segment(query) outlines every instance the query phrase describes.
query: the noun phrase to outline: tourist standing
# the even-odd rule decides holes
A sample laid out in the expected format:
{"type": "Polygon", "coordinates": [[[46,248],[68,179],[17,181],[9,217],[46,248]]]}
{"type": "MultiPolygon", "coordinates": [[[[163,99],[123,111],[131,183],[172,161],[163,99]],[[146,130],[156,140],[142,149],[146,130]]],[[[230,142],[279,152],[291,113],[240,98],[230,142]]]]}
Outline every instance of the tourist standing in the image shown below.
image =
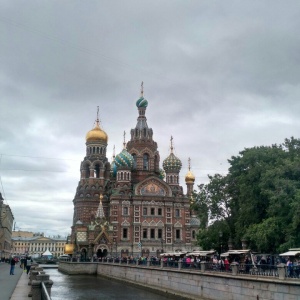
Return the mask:
{"type": "Polygon", "coordinates": [[[226,257],[224,261],[225,269],[225,271],[229,271],[229,261],[227,257],[226,257]]]}
{"type": "Polygon", "coordinates": [[[14,275],[15,266],[16,262],[14,258],[12,256],[10,263],[10,267],[11,265],[10,270],[10,275],[14,275]]]}
{"type": "Polygon", "coordinates": [[[33,261],[32,261],[31,257],[28,257],[26,265],[27,274],[29,274],[30,269],[33,261]]]}

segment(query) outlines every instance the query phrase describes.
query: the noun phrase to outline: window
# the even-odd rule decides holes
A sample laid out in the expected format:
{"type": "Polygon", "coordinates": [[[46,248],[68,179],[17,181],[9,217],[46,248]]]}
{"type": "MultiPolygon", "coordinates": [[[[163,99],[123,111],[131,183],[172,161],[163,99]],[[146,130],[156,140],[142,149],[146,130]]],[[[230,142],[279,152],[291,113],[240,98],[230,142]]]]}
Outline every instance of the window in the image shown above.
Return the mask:
{"type": "Polygon", "coordinates": [[[150,229],[150,238],[153,239],[155,238],[155,229],[150,229]]]}
{"type": "Polygon", "coordinates": [[[143,230],[143,238],[146,239],[147,239],[147,230],[145,227],[143,230]]]}
{"type": "Polygon", "coordinates": [[[158,229],[158,239],[162,239],[162,229],[158,229]]]}
{"type": "Polygon", "coordinates": [[[176,239],[180,239],[180,229],[176,229],[176,239]]]}
{"type": "Polygon", "coordinates": [[[126,239],[128,238],[128,229],[127,228],[123,228],[123,238],[126,239]]]}
{"type": "Polygon", "coordinates": [[[133,169],[135,170],[137,166],[136,156],[137,155],[133,153],[132,155],[133,159],[133,169]]]}
{"type": "Polygon", "coordinates": [[[148,154],[144,154],[143,157],[143,170],[149,170],[149,156],[148,154]]]}
{"type": "Polygon", "coordinates": [[[196,235],[194,229],[192,232],[192,239],[195,239],[196,235]]]}
{"type": "Polygon", "coordinates": [[[155,208],[151,208],[151,215],[155,215],[155,208]]]}
{"type": "Polygon", "coordinates": [[[128,207],[123,207],[123,215],[128,215],[128,207]]]}
{"type": "Polygon", "coordinates": [[[143,215],[147,215],[147,207],[144,207],[143,210],[143,215]]]}
{"type": "Polygon", "coordinates": [[[175,209],[175,217],[180,217],[180,213],[179,209],[175,209]]]}
{"type": "Polygon", "coordinates": [[[162,214],[162,208],[158,208],[158,215],[161,216],[162,214]]]}

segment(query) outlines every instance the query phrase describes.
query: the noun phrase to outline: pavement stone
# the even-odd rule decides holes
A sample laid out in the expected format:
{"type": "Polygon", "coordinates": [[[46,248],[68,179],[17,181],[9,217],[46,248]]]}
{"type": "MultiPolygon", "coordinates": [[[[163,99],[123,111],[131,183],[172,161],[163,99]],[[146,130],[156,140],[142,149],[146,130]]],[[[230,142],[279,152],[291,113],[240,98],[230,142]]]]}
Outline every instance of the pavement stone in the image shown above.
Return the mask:
{"type": "Polygon", "coordinates": [[[16,264],[15,269],[14,275],[10,275],[10,264],[8,263],[0,263],[0,299],[3,300],[8,300],[12,299],[17,300],[21,300],[26,298],[28,300],[28,293],[30,289],[30,286],[28,286],[28,277],[26,273],[23,269],[20,268],[20,263],[16,264]],[[19,290],[18,297],[16,298],[12,298],[12,296],[14,292],[19,285],[18,292],[19,290]]]}

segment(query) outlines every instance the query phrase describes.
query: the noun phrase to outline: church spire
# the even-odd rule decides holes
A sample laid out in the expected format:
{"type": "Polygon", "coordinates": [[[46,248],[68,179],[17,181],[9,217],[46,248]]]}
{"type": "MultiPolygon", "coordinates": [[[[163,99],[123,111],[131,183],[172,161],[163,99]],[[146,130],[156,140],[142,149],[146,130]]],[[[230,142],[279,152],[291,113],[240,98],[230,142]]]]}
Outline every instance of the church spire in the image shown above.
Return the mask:
{"type": "Polygon", "coordinates": [[[124,130],[123,137],[123,149],[126,149],[126,140],[125,142],[126,137],[126,133],[124,130]]]}
{"type": "Polygon", "coordinates": [[[170,150],[172,154],[173,152],[173,148],[174,150],[173,145],[173,136],[171,136],[170,141],[170,150]]]}
{"type": "Polygon", "coordinates": [[[103,196],[101,193],[99,198],[100,200],[99,204],[96,214],[96,218],[104,219],[103,218],[105,217],[102,203],[103,196]]]}
{"type": "Polygon", "coordinates": [[[141,96],[139,97],[143,98],[143,92],[144,94],[143,87],[143,80],[141,83],[141,96]]]}

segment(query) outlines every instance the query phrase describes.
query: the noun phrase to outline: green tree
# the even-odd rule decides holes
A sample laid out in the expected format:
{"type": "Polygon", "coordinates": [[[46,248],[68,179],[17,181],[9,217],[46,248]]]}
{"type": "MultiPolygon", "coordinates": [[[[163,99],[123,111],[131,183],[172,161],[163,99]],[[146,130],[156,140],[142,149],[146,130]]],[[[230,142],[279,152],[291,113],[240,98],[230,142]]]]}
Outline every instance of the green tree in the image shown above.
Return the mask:
{"type": "Polygon", "coordinates": [[[300,210],[300,140],[292,138],[286,139],[282,145],[263,146],[244,149],[238,156],[234,156],[229,160],[230,166],[228,174],[224,176],[217,174],[209,176],[209,184],[199,186],[199,191],[195,196],[195,210],[199,211],[199,216],[205,220],[204,224],[208,225],[207,229],[202,228],[198,238],[200,244],[208,240],[210,245],[218,243],[214,228],[222,226],[224,230],[233,240],[235,247],[240,248],[242,239],[247,239],[252,249],[267,252],[285,251],[288,247],[300,246],[300,220],[299,216],[300,210]]]}

